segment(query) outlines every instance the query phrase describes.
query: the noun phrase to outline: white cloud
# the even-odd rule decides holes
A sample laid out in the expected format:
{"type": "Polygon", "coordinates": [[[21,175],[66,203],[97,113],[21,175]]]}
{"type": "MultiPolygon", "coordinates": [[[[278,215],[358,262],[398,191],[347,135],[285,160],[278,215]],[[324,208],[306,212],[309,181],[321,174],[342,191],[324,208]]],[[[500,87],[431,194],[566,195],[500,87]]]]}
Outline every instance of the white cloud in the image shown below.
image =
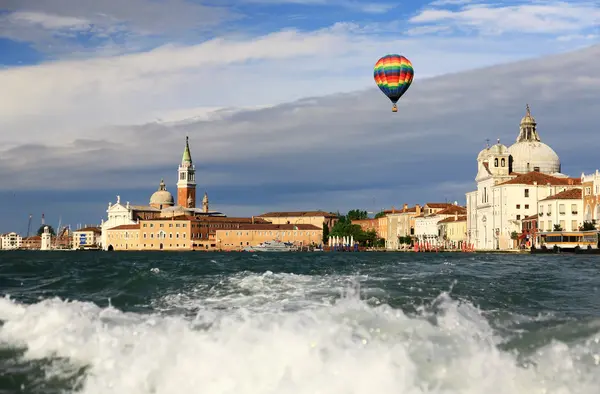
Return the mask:
{"type": "MultiPolygon", "coordinates": [[[[600,142],[597,129],[600,119],[597,108],[600,97],[600,71],[594,62],[600,55],[600,45],[581,51],[425,80],[417,80],[399,104],[399,113],[391,114],[389,101],[374,87],[350,93],[306,99],[259,109],[232,112],[175,125],[152,123],[138,126],[106,127],[97,131],[93,138],[75,140],[56,134],[41,144],[24,129],[12,147],[3,144],[0,150],[0,185],[18,195],[20,191],[48,189],[70,193],[64,190],[90,190],[102,200],[113,198],[114,192],[128,200],[143,203],[148,196],[134,197],[135,189],[151,192],[163,176],[169,189],[174,191],[177,163],[180,159],[185,135],[190,135],[200,188],[208,191],[214,208],[223,210],[230,215],[259,213],[269,209],[340,209],[381,207],[432,200],[464,200],[463,196],[475,174],[475,157],[488,138],[510,144],[517,136],[518,124],[527,102],[531,105],[542,140],[554,148],[561,157],[564,172],[576,176],[583,171],[590,172],[599,166],[595,150],[600,142]],[[555,84],[566,68],[571,78],[566,83],[555,84]]],[[[100,216],[105,206],[104,202],[89,216],[95,220],[100,216]]],[[[71,205],[65,204],[54,211],[70,212],[71,205]]],[[[27,218],[26,206],[19,217],[27,218]]],[[[84,221],[89,219],[79,216],[74,220],[84,221]]]]}
{"type": "Polygon", "coordinates": [[[324,6],[346,8],[361,11],[367,13],[377,14],[384,13],[392,9],[397,7],[397,5],[389,2],[378,2],[359,0],[241,0],[246,3],[257,4],[279,5],[284,4],[309,5],[307,6],[324,6]]]}
{"type": "MultiPolygon", "coordinates": [[[[7,147],[17,146],[25,141],[33,141],[45,144],[67,144],[79,138],[106,138],[94,130],[98,127],[119,124],[137,124],[158,119],[175,120],[171,114],[190,108],[223,108],[269,106],[306,97],[373,87],[372,68],[378,57],[399,47],[415,63],[417,80],[431,76],[527,57],[534,53],[559,51],[580,44],[580,41],[567,42],[563,48],[554,41],[531,40],[518,46],[503,40],[482,42],[465,39],[418,38],[402,39],[395,36],[374,36],[355,24],[337,24],[329,28],[314,32],[283,31],[256,38],[218,39],[191,46],[165,46],[148,52],[97,59],[62,61],[32,66],[0,70],[0,84],[4,92],[0,99],[0,143],[7,147]]],[[[187,113],[186,118],[196,115],[187,113]]]]}
{"type": "Polygon", "coordinates": [[[211,165],[213,170],[202,171],[202,181],[210,185],[253,185],[259,183],[291,182],[290,174],[294,173],[293,182],[334,182],[352,185],[357,181],[389,183],[394,177],[428,179],[439,176],[447,180],[459,176],[451,169],[459,157],[475,155],[485,138],[510,140],[516,137],[518,124],[525,102],[531,104],[539,123],[542,139],[566,151],[576,152],[582,148],[578,141],[584,139],[594,147],[595,129],[587,128],[599,121],[596,109],[600,94],[600,73],[592,60],[600,54],[599,46],[584,51],[532,61],[416,82],[401,102],[399,114],[390,113],[391,105],[377,89],[304,100],[261,109],[231,112],[174,125],[156,123],[132,127],[107,127],[97,131],[93,138],[63,139],[57,134],[37,144],[22,131],[20,145],[0,152],[0,181],[12,189],[48,187],[63,188],[102,188],[108,185],[126,187],[147,185],[156,174],[123,180],[123,171],[141,171],[147,167],[170,167],[179,158],[184,135],[191,135],[198,166],[211,165]],[[581,127],[573,141],[559,134],[561,126],[572,128],[575,123],[581,127]],[[571,77],[568,83],[556,85],[557,70],[569,69],[571,77]],[[46,173],[41,180],[39,175],[42,168],[46,173]],[[336,179],[338,173],[350,175],[336,179]]]}
{"type": "Polygon", "coordinates": [[[72,56],[93,56],[118,54],[155,46],[159,36],[163,42],[169,40],[212,35],[220,23],[240,17],[236,13],[223,7],[205,6],[198,3],[185,0],[126,0],[50,0],[46,1],[30,0],[4,0],[0,6],[0,37],[33,44],[37,50],[61,58],[72,56]],[[77,41],[78,34],[86,34],[86,41],[77,41]]]}
{"type": "Polygon", "coordinates": [[[59,29],[81,29],[88,28],[90,24],[90,21],[81,18],[67,17],[57,15],[34,12],[16,12],[7,15],[8,22],[19,23],[30,25],[38,25],[46,29],[52,30],[59,29]]]}
{"type": "Polygon", "coordinates": [[[538,4],[526,4],[506,6],[482,5],[468,5],[455,11],[444,9],[426,9],[410,19],[411,23],[448,23],[456,27],[474,29],[486,33],[497,34],[517,32],[530,33],[557,33],[580,32],[590,28],[597,28],[600,20],[600,9],[596,4],[589,3],[546,2],[538,4]]]}

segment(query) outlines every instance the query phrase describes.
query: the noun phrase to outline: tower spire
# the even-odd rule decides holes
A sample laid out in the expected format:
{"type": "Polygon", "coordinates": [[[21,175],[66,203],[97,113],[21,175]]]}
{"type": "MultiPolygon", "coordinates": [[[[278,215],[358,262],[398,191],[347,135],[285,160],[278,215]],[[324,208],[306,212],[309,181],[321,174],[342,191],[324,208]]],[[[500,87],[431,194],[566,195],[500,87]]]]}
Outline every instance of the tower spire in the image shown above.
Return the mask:
{"type": "Polygon", "coordinates": [[[189,138],[190,137],[186,136],[186,142],[185,147],[182,158],[182,165],[188,165],[188,166],[192,165],[192,161],[191,154],[189,146],[189,138]]]}
{"type": "Polygon", "coordinates": [[[189,137],[186,135],[186,142],[181,163],[178,170],[178,177],[177,188],[178,190],[177,205],[189,208],[196,208],[196,189],[195,168],[192,161],[189,143],[189,137]]]}
{"type": "Polygon", "coordinates": [[[520,132],[517,138],[516,142],[540,142],[541,140],[537,131],[537,124],[534,117],[532,116],[529,104],[526,104],[526,114],[522,119],[520,125],[520,132]]]}

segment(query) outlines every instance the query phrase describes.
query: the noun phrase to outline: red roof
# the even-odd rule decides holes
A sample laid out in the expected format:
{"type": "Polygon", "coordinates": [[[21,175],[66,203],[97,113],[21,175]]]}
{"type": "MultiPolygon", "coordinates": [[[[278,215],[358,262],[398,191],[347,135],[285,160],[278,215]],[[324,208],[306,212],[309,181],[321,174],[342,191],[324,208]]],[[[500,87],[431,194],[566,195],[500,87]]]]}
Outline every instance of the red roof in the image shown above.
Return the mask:
{"type": "Polygon", "coordinates": [[[318,217],[337,218],[337,215],[335,214],[323,211],[284,211],[282,212],[270,212],[259,215],[259,217],[318,217]]]}
{"type": "Polygon", "coordinates": [[[111,230],[127,230],[140,229],[140,224],[125,224],[127,225],[122,225],[108,229],[111,230]]]}
{"type": "Polygon", "coordinates": [[[466,208],[461,206],[453,205],[451,205],[442,210],[437,212],[436,215],[452,215],[458,213],[459,215],[466,214],[466,208]]]}
{"type": "Polygon", "coordinates": [[[441,223],[460,222],[467,221],[467,216],[465,215],[464,215],[456,217],[457,216],[452,216],[441,220],[437,223],[441,223]]]}
{"type": "MultiPolygon", "coordinates": [[[[248,224],[243,224],[238,227],[239,230],[316,230],[321,231],[322,229],[316,226],[309,224],[248,224]]],[[[230,231],[232,230],[227,230],[216,230],[219,231],[230,231]]]]}
{"type": "Polygon", "coordinates": [[[439,209],[443,209],[453,205],[452,203],[426,203],[425,206],[427,206],[429,208],[439,209]]]}
{"type": "Polygon", "coordinates": [[[582,197],[582,189],[578,188],[572,188],[574,189],[569,189],[548,197],[540,201],[552,200],[567,199],[581,199],[582,197]]]}
{"type": "Polygon", "coordinates": [[[500,183],[500,185],[519,184],[534,185],[535,182],[538,185],[581,185],[581,178],[560,178],[556,177],[546,174],[539,172],[533,171],[528,173],[520,175],[506,182],[500,183]]]}
{"type": "Polygon", "coordinates": [[[74,230],[74,232],[88,232],[101,233],[101,229],[98,227],[84,227],[86,228],[77,229],[79,230],[74,230]]]}

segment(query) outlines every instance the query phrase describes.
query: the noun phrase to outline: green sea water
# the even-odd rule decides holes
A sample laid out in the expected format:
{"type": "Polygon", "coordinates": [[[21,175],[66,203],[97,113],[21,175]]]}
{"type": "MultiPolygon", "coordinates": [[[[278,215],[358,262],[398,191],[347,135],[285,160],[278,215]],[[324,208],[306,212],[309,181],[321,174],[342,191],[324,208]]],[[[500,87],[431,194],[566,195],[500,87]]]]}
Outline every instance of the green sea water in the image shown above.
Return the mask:
{"type": "Polygon", "coordinates": [[[89,393],[156,394],[185,393],[230,394],[318,394],[459,393],[600,394],[600,260],[599,256],[549,255],[366,253],[186,253],[12,252],[0,251],[0,393],[89,393]]]}

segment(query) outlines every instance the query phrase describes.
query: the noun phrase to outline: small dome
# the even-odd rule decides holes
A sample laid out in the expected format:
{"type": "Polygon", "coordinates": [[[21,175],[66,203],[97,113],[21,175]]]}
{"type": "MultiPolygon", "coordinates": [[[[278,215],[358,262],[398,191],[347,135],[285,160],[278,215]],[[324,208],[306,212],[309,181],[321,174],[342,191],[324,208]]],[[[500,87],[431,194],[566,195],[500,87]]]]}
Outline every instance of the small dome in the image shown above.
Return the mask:
{"type": "Polygon", "coordinates": [[[150,199],[150,205],[159,206],[163,206],[165,205],[170,206],[174,205],[174,199],[171,193],[166,190],[165,182],[162,180],[157,191],[153,193],[150,199]]]}
{"type": "Polygon", "coordinates": [[[490,154],[497,155],[503,155],[508,154],[508,148],[504,145],[499,142],[499,140],[498,139],[498,143],[494,145],[489,149],[490,153],[490,154]]]}
{"type": "Polygon", "coordinates": [[[478,154],[477,161],[483,161],[489,157],[490,153],[490,149],[489,147],[484,149],[478,154]]]}
{"type": "Polygon", "coordinates": [[[530,108],[528,104],[526,106],[526,114],[521,120],[521,126],[526,125],[536,125],[536,123],[535,119],[531,114],[530,108]]]}
{"type": "Polygon", "coordinates": [[[561,171],[561,166],[559,157],[553,149],[544,143],[536,141],[522,141],[514,144],[508,149],[513,159],[512,170],[519,173],[525,173],[535,171],[536,167],[540,172],[548,174],[556,173],[561,171]]]}

